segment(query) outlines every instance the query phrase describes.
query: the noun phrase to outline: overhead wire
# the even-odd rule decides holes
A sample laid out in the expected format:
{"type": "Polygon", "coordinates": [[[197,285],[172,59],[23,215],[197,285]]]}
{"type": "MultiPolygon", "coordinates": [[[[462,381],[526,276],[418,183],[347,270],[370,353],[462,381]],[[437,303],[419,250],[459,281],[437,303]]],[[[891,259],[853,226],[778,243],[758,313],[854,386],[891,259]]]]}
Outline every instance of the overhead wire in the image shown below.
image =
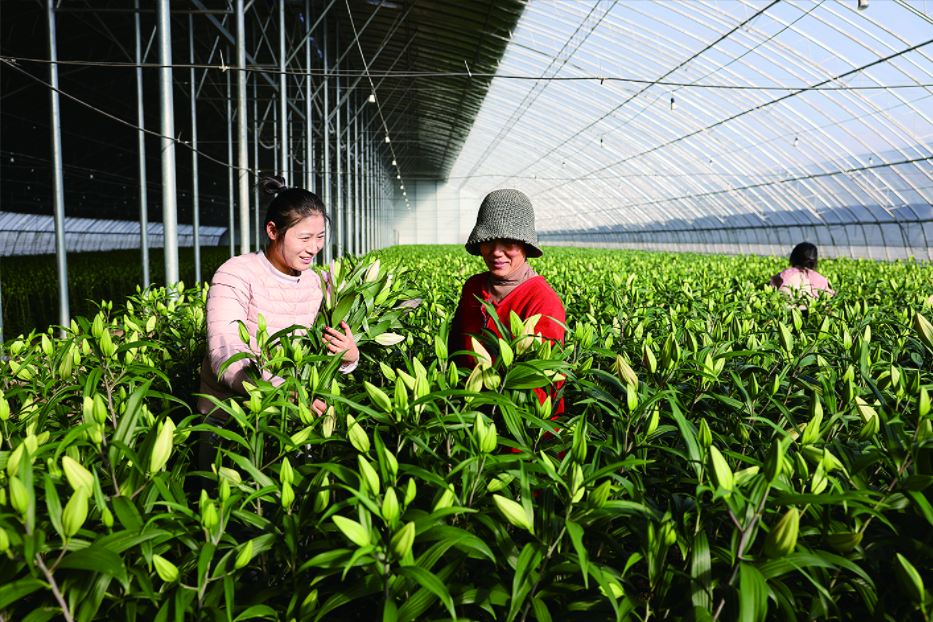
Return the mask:
{"type": "MultiPolygon", "coordinates": [[[[933,88],[933,83],[921,82],[860,85],[825,86],[823,82],[818,85],[782,85],[762,86],[743,84],[703,84],[632,77],[594,74],[567,76],[547,76],[524,74],[511,74],[468,72],[414,72],[410,71],[362,72],[355,70],[325,71],[280,70],[276,67],[258,66],[248,66],[243,69],[223,64],[192,64],[172,63],[171,69],[200,69],[233,70],[274,75],[352,78],[368,78],[371,85],[373,79],[462,78],[493,78],[505,80],[571,82],[613,82],[681,89],[694,89],[775,92],[798,91],[817,91],[822,92],[891,90],[923,88],[933,88]]],[[[46,59],[12,56],[0,56],[0,60],[13,64],[20,62],[47,64],[125,68],[139,68],[160,69],[161,65],[154,63],[131,63],[91,61],[51,61],[46,59]]],[[[883,61],[924,47],[933,41],[927,41],[880,60],[883,61]]]]}

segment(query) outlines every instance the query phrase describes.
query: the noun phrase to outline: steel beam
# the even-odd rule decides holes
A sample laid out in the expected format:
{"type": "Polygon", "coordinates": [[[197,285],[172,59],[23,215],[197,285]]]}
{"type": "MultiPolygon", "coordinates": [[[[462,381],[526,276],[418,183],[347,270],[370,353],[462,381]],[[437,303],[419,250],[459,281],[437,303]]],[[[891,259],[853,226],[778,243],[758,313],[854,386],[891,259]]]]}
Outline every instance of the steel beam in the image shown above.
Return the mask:
{"type": "MultiPolygon", "coordinates": [[[[311,47],[308,43],[316,26],[324,17],[326,13],[319,18],[314,26],[310,26],[310,0],[305,0],[305,23],[307,27],[306,37],[303,43],[305,50],[305,114],[306,140],[305,169],[306,173],[305,188],[311,192],[315,192],[314,149],[313,114],[312,86],[311,75],[311,47]]],[[[332,0],[328,8],[333,5],[336,0],[332,0]]]]}
{"type": "MultiPolygon", "coordinates": [[[[236,41],[234,35],[230,33],[224,25],[212,15],[207,12],[206,16],[209,22],[230,45],[235,45],[236,41]]],[[[278,93],[279,87],[277,82],[266,72],[260,70],[259,75],[278,93]]],[[[255,67],[259,67],[259,65],[251,55],[246,54],[246,59],[249,65],[255,67]]],[[[201,0],[191,0],[192,4],[203,10],[206,10],[201,0]]],[[[289,103],[293,110],[303,119],[303,114],[294,103],[289,103]]]]}
{"type": "MultiPolygon", "coordinates": [[[[226,72],[226,109],[227,135],[228,211],[228,225],[229,231],[228,238],[230,258],[234,257],[236,253],[235,248],[235,205],[233,143],[233,120],[232,109],[231,74],[226,72]]],[[[228,49],[228,59],[229,57],[229,47],[228,49]]]]}
{"type": "Polygon", "coordinates": [[[245,35],[244,0],[236,0],[236,23],[237,43],[236,50],[238,71],[237,76],[237,119],[238,141],[238,173],[240,236],[240,253],[245,254],[250,251],[249,194],[249,170],[247,132],[246,70],[245,59],[246,48],[245,35]]]}
{"type": "MultiPolygon", "coordinates": [[[[142,130],[145,126],[143,90],[142,47],[139,12],[134,15],[135,35],[136,87],[137,101],[137,122],[139,129],[137,133],[138,143],[139,199],[140,244],[142,267],[142,288],[147,289],[150,285],[150,270],[148,228],[147,172],[146,163],[145,134],[142,130]]],[[[135,0],[135,7],[139,9],[139,0],[135,0]]]]}
{"type": "Polygon", "coordinates": [[[193,25],[193,17],[189,15],[189,47],[190,61],[192,66],[190,70],[190,107],[192,136],[191,140],[192,150],[192,208],[193,246],[195,277],[195,281],[198,287],[202,286],[200,235],[199,198],[198,161],[196,94],[195,87],[196,82],[193,25]]]}
{"type": "MultiPolygon", "coordinates": [[[[333,186],[331,178],[330,139],[329,123],[325,122],[323,129],[323,154],[324,170],[322,180],[324,194],[323,199],[325,206],[332,213],[331,224],[335,223],[336,217],[335,209],[332,203],[332,190],[333,186]]],[[[327,120],[329,113],[329,92],[330,80],[329,76],[330,70],[329,60],[330,56],[330,48],[328,20],[324,20],[323,48],[324,74],[322,87],[323,91],[323,117],[327,120]]],[[[331,225],[324,251],[324,263],[332,261],[332,248],[336,242],[335,227],[331,225]]]]}
{"type": "MultiPolygon", "coordinates": [[[[253,145],[254,149],[253,162],[257,177],[261,174],[259,163],[259,121],[258,116],[259,106],[256,100],[257,90],[257,80],[254,75],[252,82],[254,103],[253,110],[253,119],[254,123],[253,132],[254,141],[253,145]]],[[[262,245],[262,237],[264,233],[260,228],[260,216],[259,193],[258,185],[253,190],[254,197],[253,204],[254,204],[255,248],[258,252],[262,245]]]]}
{"type": "Polygon", "coordinates": [[[50,65],[50,118],[52,173],[52,192],[56,247],[56,261],[59,297],[59,324],[62,328],[62,337],[66,326],[70,326],[70,316],[66,250],[65,243],[63,180],[61,141],[61,125],[58,89],[57,46],[56,21],[54,7],[54,0],[47,0],[48,42],[50,65]]]}
{"type": "Polygon", "coordinates": [[[288,102],[285,57],[286,43],[285,20],[285,2],[280,0],[278,4],[279,32],[279,94],[279,133],[281,137],[279,174],[285,178],[287,186],[292,184],[291,180],[288,147],[290,143],[289,139],[287,119],[288,102]]]}
{"type": "Polygon", "coordinates": [[[171,33],[169,6],[169,0],[158,0],[157,9],[159,61],[160,128],[161,132],[162,188],[163,221],[164,231],[165,279],[167,286],[177,283],[179,279],[176,182],[174,130],[171,33]]]}

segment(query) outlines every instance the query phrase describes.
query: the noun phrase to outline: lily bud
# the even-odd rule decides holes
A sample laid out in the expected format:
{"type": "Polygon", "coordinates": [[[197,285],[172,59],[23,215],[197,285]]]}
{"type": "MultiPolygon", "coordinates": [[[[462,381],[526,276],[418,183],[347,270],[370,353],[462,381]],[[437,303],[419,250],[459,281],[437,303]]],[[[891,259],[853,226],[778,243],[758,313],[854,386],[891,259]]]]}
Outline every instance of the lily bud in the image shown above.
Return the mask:
{"type": "Polygon", "coordinates": [[[845,533],[839,533],[830,535],[826,537],[827,544],[836,550],[841,553],[848,553],[857,547],[862,540],[863,536],[862,532],[849,532],[845,533]]]}
{"type": "Polygon", "coordinates": [[[632,384],[626,386],[627,407],[630,413],[634,412],[638,405],[638,398],[637,385],[630,385],[632,384]]]}
{"type": "Polygon", "coordinates": [[[287,457],[283,459],[279,475],[280,482],[290,484],[294,483],[294,472],[287,457]]]}
{"type": "Polygon", "coordinates": [[[794,340],[789,328],[782,322],[778,322],[780,345],[785,350],[788,356],[792,355],[794,340]]]}
{"type": "Polygon", "coordinates": [[[586,435],[586,426],[585,422],[580,422],[575,426],[573,435],[572,448],[572,457],[577,464],[584,464],[588,451],[588,443],[586,435]]]}
{"type": "Polygon", "coordinates": [[[384,520],[388,523],[390,523],[399,516],[399,503],[394,488],[389,487],[384,496],[382,504],[382,513],[384,520]]]}
{"type": "Polygon", "coordinates": [[[864,422],[868,422],[873,418],[877,418],[877,413],[873,407],[867,404],[865,400],[858,396],[855,399],[857,412],[864,422]]]}
{"type": "Polygon", "coordinates": [[[332,405],[327,408],[323,417],[323,421],[321,427],[321,433],[324,438],[330,438],[334,432],[336,421],[335,407],[332,405]]]}
{"type": "Polygon", "coordinates": [[[364,282],[373,282],[377,280],[379,276],[380,268],[380,261],[378,258],[367,270],[364,277],[364,282]]]}
{"type": "Polygon", "coordinates": [[[412,548],[415,539],[416,531],[414,522],[409,522],[396,532],[390,540],[389,550],[396,559],[402,559],[408,555],[412,548]]]}
{"type": "Polygon", "coordinates": [[[291,485],[287,483],[282,483],[281,501],[282,507],[287,509],[291,506],[295,499],[295,494],[293,489],[291,485]]]}
{"type": "Polygon", "coordinates": [[[203,527],[209,531],[213,531],[219,523],[219,518],[215,504],[211,500],[202,507],[201,518],[201,523],[203,527]]]}
{"type": "Polygon", "coordinates": [[[799,511],[795,508],[790,508],[772,528],[766,539],[764,547],[764,554],[768,557],[776,558],[785,556],[793,551],[797,542],[799,530],[799,511]]]}
{"type": "Polygon", "coordinates": [[[10,500],[13,507],[20,514],[25,515],[28,509],[29,503],[29,495],[25,485],[16,475],[9,478],[10,500]]]}
{"type": "Polygon", "coordinates": [[[533,524],[529,519],[522,505],[510,499],[494,494],[492,497],[500,514],[511,524],[516,527],[526,530],[533,534],[533,524]]]}
{"type": "Polygon", "coordinates": [[[514,352],[507,342],[499,337],[498,342],[500,358],[503,362],[506,368],[510,367],[514,359],[514,352]]]}
{"type": "Polygon", "coordinates": [[[19,465],[25,452],[26,446],[24,441],[18,445],[9,456],[6,466],[8,476],[12,476],[19,472],[19,465]]]}
{"type": "Polygon", "coordinates": [[[650,373],[654,374],[657,370],[657,361],[651,347],[645,343],[643,351],[643,362],[648,369],[650,373]]]}
{"type": "Polygon", "coordinates": [[[68,456],[62,457],[62,468],[67,479],[73,490],[83,489],[89,498],[93,495],[94,481],[94,477],[91,472],[76,461],[68,456]]]}
{"type": "Polygon", "coordinates": [[[78,489],[71,497],[64,509],[62,515],[62,526],[64,533],[67,538],[73,537],[80,529],[86,520],[88,512],[88,496],[83,489],[78,489]]]}
{"type": "Polygon", "coordinates": [[[490,423],[486,430],[486,434],[484,438],[483,443],[480,448],[483,453],[490,454],[494,452],[498,445],[498,438],[496,426],[494,424],[490,423]]]}
{"type": "Polygon", "coordinates": [[[380,481],[378,475],[375,470],[367,460],[362,456],[358,455],[358,465],[361,478],[361,482],[365,488],[372,492],[374,495],[378,495],[380,491],[380,481]]]}
{"type": "Polygon", "coordinates": [[[701,447],[708,450],[712,444],[712,438],[711,431],[705,419],[701,419],[698,429],[697,438],[701,447]]]}
{"type": "Polygon", "coordinates": [[[103,320],[103,315],[99,312],[95,317],[92,323],[91,332],[94,338],[99,340],[101,336],[104,329],[103,320]]]}
{"type": "Polygon", "coordinates": [[[655,405],[652,410],[648,423],[646,430],[646,437],[649,436],[657,430],[659,423],[659,409],[657,405],[655,405]]]}
{"type": "Polygon", "coordinates": [[[155,473],[162,470],[171,455],[173,443],[173,437],[175,426],[170,418],[166,418],[153,446],[150,459],[150,472],[155,473]]]}
{"type": "Polygon", "coordinates": [[[375,407],[390,413],[392,409],[392,402],[386,393],[379,388],[364,380],[364,387],[366,392],[375,407]]]}
{"type": "Polygon", "coordinates": [[[802,445],[809,445],[815,443],[820,437],[820,427],[823,416],[823,408],[815,391],[811,397],[811,407],[810,405],[811,418],[801,436],[800,441],[802,445]]]}
{"type": "Polygon", "coordinates": [[[486,434],[486,427],[482,419],[482,415],[480,413],[476,413],[474,418],[473,437],[474,442],[479,450],[482,451],[483,444],[486,434]]]}
{"type": "Polygon", "coordinates": [[[107,358],[112,358],[115,353],[117,348],[113,343],[109,330],[104,329],[100,338],[100,348],[103,355],[107,358]]]}
{"type": "Polygon", "coordinates": [[[152,554],[153,564],[157,573],[162,580],[167,583],[173,583],[179,578],[179,570],[174,564],[157,554],[152,554]]]}
{"type": "Polygon", "coordinates": [[[7,553],[10,548],[10,541],[9,536],[4,529],[0,526],[0,553],[7,553]]]}
{"type": "Polygon", "coordinates": [[[112,529],[114,522],[114,518],[112,513],[108,507],[104,507],[101,513],[101,520],[104,525],[108,530],[112,529]]]}
{"type": "Polygon", "coordinates": [[[407,483],[405,493],[404,504],[407,508],[414,500],[416,496],[417,492],[417,486],[414,478],[410,478],[407,483]]]}
{"type": "Polygon", "coordinates": [[[770,484],[774,483],[784,470],[785,460],[782,444],[777,440],[772,442],[764,464],[765,469],[764,473],[766,481],[770,484]]]}
{"type": "Polygon", "coordinates": [[[253,540],[249,540],[242,547],[238,553],[235,560],[235,569],[240,569],[249,564],[253,556],[253,540]]]}
{"type": "Polygon", "coordinates": [[[455,500],[454,492],[452,486],[448,485],[448,487],[442,494],[434,506],[432,512],[447,508],[452,507],[455,500]]]}
{"type": "Polygon", "coordinates": [[[368,437],[361,425],[357,424],[353,416],[348,414],[346,418],[347,422],[348,437],[353,447],[361,453],[368,453],[370,446],[370,442],[368,437]]]}
{"type": "Polygon", "coordinates": [[[721,452],[714,446],[710,446],[709,451],[709,465],[712,477],[717,486],[726,490],[731,491],[734,486],[734,477],[732,472],[721,452]]]}
{"type": "Polygon", "coordinates": [[[405,337],[395,333],[387,332],[376,336],[373,340],[380,345],[385,346],[391,346],[396,345],[405,340],[405,337]]]}
{"type": "Polygon", "coordinates": [[[919,312],[914,314],[913,322],[913,326],[916,333],[921,342],[928,348],[933,349],[933,325],[922,315],[919,312]]]}
{"type": "Polygon", "coordinates": [[[320,513],[324,511],[329,504],[330,498],[330,490],[326,489],[330,485],[329,477],[326,473],[321,480],[321,490],[319,490],[315,498],[314,507],[315,513],[320,513]]]}
{"type": "Polygon", "coordinates": [[[95,394],[93,401],[93,418],[98,424],[103,425],[108,421],[108,414],[107,407],[102,396],[99,394],[95,394]]]}

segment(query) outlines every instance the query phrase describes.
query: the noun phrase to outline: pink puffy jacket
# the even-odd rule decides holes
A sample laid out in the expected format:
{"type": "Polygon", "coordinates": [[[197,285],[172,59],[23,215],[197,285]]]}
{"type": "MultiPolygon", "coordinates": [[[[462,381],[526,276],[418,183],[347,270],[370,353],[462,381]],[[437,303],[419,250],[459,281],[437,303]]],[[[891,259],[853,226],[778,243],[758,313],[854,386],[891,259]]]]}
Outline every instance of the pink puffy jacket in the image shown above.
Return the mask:
{"type": "Polygon", "coordinates": [[[823,291],[823,295],[833,296],[835,292],[830,286],[827,279],[815,271],[806,268],[790,267],[771,277],[770,285],[787,295],[791,295],[791,290],[801,290],[800,293],[815,298],[823,291]]]}
{"type": "MultiPolygon", "coordinates": [[[[222,400],[235,395],[246,395],[242,382],[250,380],[245,371],[249,360],[236,361],[226,369],[222,377],[218,377],[222,364],[236,353],[249,351],[240,338],[237,320],[244,321],[251,338],[251,345],[255,348],[259,314],[263,314],[269,335],[293,325],[311,327],[317,315],[323,298],[319,274],[310,268],[297,276],[289,276],[277,270],[268,260],[262,250],[232,258],[223,264],[215,273],[209,291],[206,306],[207,352],[201,366],[201,392],[222,400]]],[[[202,396],[197,403],[199,411],[208,415],[214,408],[213,402],[202,396]]],[[[276,386],[284,383],[283,379],[263,371],[263,378],[276,386]]],[[[340,367],[340,371],[348,373],[357,367],[355,363],[340,367]]],[[[224,413],[218,412],[219,418],[224,418],[224,413]]]]}

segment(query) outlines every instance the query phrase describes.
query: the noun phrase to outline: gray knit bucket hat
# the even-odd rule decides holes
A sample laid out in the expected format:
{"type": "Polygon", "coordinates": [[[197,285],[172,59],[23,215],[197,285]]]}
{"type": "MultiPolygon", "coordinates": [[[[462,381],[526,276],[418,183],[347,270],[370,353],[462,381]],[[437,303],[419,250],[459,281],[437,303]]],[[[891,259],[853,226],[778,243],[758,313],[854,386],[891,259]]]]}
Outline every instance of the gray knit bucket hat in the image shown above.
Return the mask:
{"type": "Polygon", "coordinates": [[[538,238],[535,228],[533,207],[529,198],[523,193],[515,189],[499,189],[488,194],[483,201],[479,210],[476,223],[465,246],[467,252],[473,255],[480,255],[479,245],[484,242],[500,239],[511,239],[525,243],[527,257],[539,257],[544,253],[538,246],[538,238]]]}

